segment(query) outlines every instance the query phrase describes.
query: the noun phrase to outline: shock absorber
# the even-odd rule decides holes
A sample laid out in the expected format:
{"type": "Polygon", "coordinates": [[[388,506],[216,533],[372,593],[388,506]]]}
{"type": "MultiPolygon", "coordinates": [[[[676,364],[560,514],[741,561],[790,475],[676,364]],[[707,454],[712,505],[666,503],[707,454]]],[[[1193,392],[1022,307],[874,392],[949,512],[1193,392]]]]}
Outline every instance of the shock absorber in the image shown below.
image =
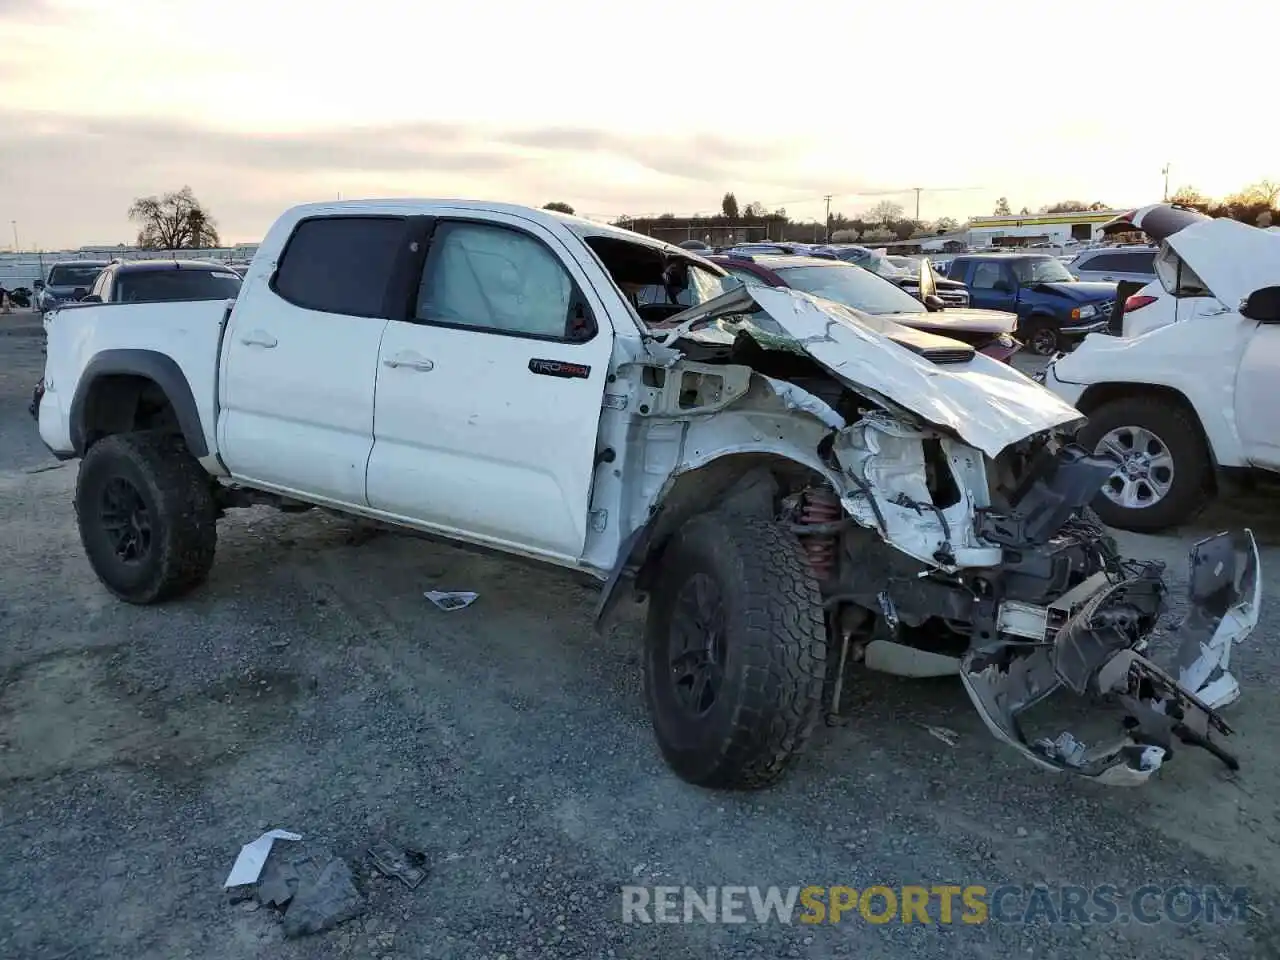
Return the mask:
{"type": "Polygon", "coordinates": [[[804,526],[826,526],[839,521],[843,514],[839,499],[831,489],[823,487],[816,487],[805,490],[799,514],[798,534],[801,538],[811,566],[820,583],[834,575],[837,544],[836,535],[828,529],[808,534],[803,530],[804,526]]]}

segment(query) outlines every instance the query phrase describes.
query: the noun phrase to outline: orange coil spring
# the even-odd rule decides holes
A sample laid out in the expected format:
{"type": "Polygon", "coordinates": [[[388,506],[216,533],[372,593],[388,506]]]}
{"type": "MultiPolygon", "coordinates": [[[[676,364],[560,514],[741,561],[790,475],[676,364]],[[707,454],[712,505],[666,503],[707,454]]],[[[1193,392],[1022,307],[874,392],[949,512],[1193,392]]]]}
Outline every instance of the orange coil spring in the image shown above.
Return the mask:
{"type": "MultiPolygon", "coordinates": [[[[806,492],[800,512],[799,521],[801,525],[834,523],[843,516],[841,503],[832,490],[814,487],[806,492]]],[[[836,537],[831,534],[805,535],[801,533],[802,541],[812,568],[820,582],[828,579],[834,572],[836,556],[836,537]]]]}

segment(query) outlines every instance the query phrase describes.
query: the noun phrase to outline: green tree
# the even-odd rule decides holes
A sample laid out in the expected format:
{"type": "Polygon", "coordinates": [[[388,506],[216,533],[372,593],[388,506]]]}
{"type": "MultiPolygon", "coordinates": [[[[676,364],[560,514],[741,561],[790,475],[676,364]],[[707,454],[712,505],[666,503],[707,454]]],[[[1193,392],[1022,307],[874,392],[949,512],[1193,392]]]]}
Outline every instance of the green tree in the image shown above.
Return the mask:
{"type": "Polygon", "coordinates": [[[739,215],[739,207],[735,195],[731,192],[727,192],[722,199],[722,212],[725,217],[729,219],[737,219],[739,215]]]}
{"type": "Polygon", "coordinates": [[[569,204],[559,201],[553,201],[544,205],[543,209],[562,213],[568,215],[575,215],[575,209],[569,204]]]}

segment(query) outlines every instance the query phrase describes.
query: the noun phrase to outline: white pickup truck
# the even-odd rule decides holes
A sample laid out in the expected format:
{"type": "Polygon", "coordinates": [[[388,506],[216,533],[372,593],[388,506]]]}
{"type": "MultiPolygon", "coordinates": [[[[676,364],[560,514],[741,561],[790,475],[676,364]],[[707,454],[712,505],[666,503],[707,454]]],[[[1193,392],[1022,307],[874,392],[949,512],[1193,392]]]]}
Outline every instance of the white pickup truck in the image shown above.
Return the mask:
{"type": "Polygon", "coordinates": [[[88,305],[47,314],[48,364],[35,404],[42,440],[60,458],[81,458],[74,503],[83,544],[96,575],[122,600],[146,604],[178,596],[203,581],[214,560],[217,519],[226,508],[266,502],[297,510],[315,505],[584,572],[604,583],[598,617],[629,592],[649,599],[644,657],[647,699],[661,753],[682,778],[707,786],[764,786],[784,772],[825,710],[837,717],[845,684],[863,667],[914,676],[957,674],[990,731],[1039,766],[1121,784],[1146,781],[1181,739],[1219,752],[1228,727],[1216,710],[1239,694],[1227,660],[1258,619],[1257,549],[1224,535],[1198,546],[1190,609],[1178,662],[1165,671],[1141,655],[1163,602],[1160,564],[1123,561],[1084,506],[1116,464],[1063,442],[1080,413],[1013,369],[966,346],[797,292],[736,284],[698,255],[610,226],[520,207],[455,201],[365,201],[295,207],[265,237],[235,302],[88,305]],[[1084,696],[1125,715],[1119,738],[1089,749],[1069,734],[1029,741],[1018,716],[1057,690],[1084,696]]]}

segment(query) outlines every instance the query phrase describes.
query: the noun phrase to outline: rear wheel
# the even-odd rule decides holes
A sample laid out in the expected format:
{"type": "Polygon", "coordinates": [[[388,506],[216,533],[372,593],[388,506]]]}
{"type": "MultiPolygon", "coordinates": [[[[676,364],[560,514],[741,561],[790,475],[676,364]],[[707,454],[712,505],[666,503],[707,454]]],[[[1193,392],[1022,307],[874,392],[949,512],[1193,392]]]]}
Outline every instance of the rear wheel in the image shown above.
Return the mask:
{"type": "Polygon", "coordinates": [[[652,722],[663,757],[685,781],[708,787],[759,788],[779,780],[802,749],[819,716],[825,674],[826,634],[818,586],[797,538],[788,529],[768,521],[732,519],[709,513],[691,519],[665,548],[650,601],[645,644],[645,690],[652,722]]]}
{"type": "Polygon", "coordinates": [[[183,594],[203,581],[212,567],[216,546],[216,509],[211,480],[179,438],[151,431],[110,435],[91,446],[81,463],[74,502],[81,539],[94,573],[113,594],[132,604],[152,604],[183,594]]]}
{"type": "Polygon", "coordinates": [[[1208,503],[1212,487],[1212,463],[1198,424],[1184,408],[1163,398],[1140,396],[1113,400],[1092,413],[1077,437],[1081,445],[1097,453],[1109,453],[1122,461],[1092,503],[1098,515],[1107,525],[1132,531],[1156,532],[1190,520],[1208,503]]]}

